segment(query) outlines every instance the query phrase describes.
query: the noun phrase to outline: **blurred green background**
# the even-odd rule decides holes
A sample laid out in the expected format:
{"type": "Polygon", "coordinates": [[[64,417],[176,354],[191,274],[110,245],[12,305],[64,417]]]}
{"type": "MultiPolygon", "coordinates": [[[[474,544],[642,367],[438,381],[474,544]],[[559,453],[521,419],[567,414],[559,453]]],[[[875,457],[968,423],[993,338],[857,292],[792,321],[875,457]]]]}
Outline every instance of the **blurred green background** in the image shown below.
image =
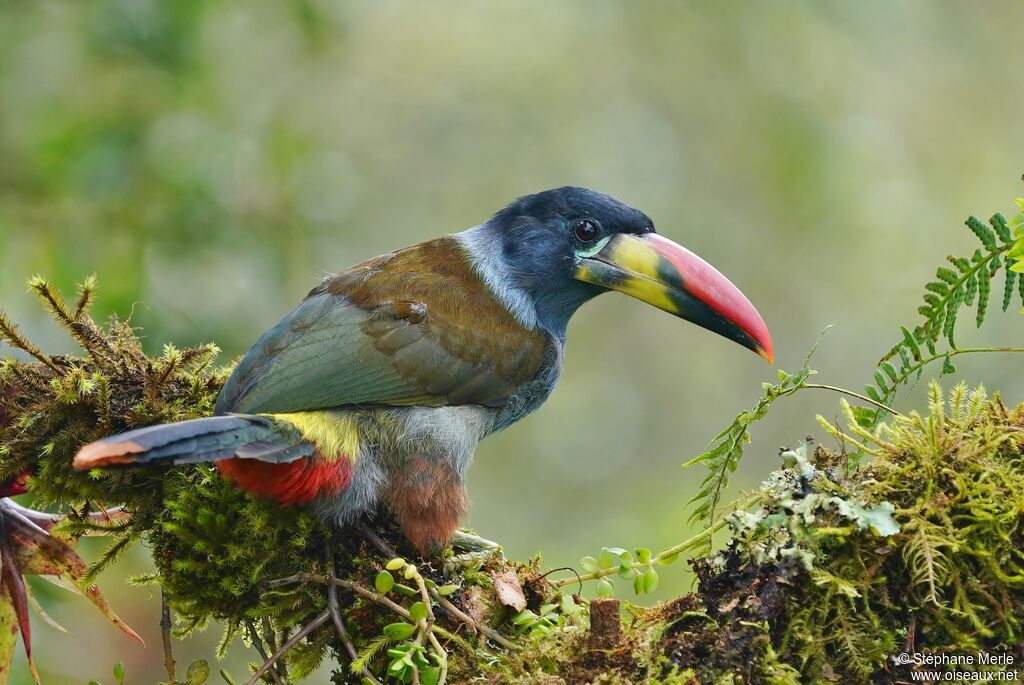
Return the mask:
{"type": "MultiPolygon", "coordinates": [[[[812,3],[394,2],[131,0],[88,1],[0,0],[0,303],[45,350],[74,351],[25,292],[24,279],[40,272],[66,290],[94,271],[101,282],[97,314],[132,314],[151,350],[212,340],[224,347],[224,362],[238,355],[325,274],[402,245],[474,225],[517,195],[564,184],[590,185],[647,211],[663,233],[704,255],[750,295],[773,329],[779,366],[794,371],[822,327],[835,323],[815,361],[824,381],[857,388],[914,313],[922,284],[948,252],[974,251],[973,240],[960,222],[970,213],[1008,212],[1022,190],[1024,6],[1017,2],[812,3]]],[[[679,469],[738,411],[748,406],[774,372],[739,347],[617,295],[586,306],[571,327],[567,369],[544,411],[482,445],[471,473],[472,525],[520,558],[540,551],[551,566],[567,565],[605,545],[662,547],[687,538],[686,504],[702,474],[679,469]]],[[[150,590],[127,587],[121,578],[146,568],[145,549],[138,549],[102,581],[114,605],[150,643],[141,651],[79,600],[47,593],[44,602],[73,634],[35,625],[38,661],[47,683],[109,682],[113,662],[124,659],[131,683],[153,683],[162,676],[157,603],[150,590]]],[[[808,392],[781,405],[755,432],[755,442],[731,490],[756,485],[775,465],[775,449],[817,430],[814,413],[836,416],[837,398],[808,392]]],[[[1024,382],[1014,359],[986,358],[960,363],[960,374],[1022,400],[1024,382]]],[[[1010,313],[960,340],[1020,344],[1021,319],[1010,313]]],[[[214,655],[215,629],[178,647],[180,662],[214,655]]],[[[690,580],[679,566],[664,575],[660,598],[685,590],[690,580]]],[[[239,677],[253,652],[238,644],[226,664],[239,677]]]]}

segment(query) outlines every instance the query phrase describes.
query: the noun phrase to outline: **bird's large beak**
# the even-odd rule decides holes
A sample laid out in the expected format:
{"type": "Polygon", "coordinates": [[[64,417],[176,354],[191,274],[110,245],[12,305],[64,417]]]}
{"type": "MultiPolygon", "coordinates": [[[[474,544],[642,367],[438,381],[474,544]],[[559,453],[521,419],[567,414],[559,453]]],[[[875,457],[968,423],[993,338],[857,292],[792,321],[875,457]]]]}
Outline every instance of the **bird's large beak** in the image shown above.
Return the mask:
{"type": "Polygon", "coordinates": [[[624,293],[728,338],[754,351],[771,363],[773,359],[773,347],[767,327],[759,313],[741,291],[711,265],[685,248],[654,232],[641,235],[617,234],[595,253],[581,258],[575,267],[573,275],[575,279],[624,293]]]}

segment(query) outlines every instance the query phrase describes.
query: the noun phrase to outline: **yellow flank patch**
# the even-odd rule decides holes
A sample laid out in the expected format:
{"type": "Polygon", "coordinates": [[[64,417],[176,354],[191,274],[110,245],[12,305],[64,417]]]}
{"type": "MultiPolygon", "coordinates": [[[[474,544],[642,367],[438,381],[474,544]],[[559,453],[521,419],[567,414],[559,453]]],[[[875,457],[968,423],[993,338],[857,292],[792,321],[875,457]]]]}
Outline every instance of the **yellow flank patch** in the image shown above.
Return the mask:
{"type": "Polygon", "coordinates": [[[358,422],[346,414],[326,411],[313,411],[278,414],[269,414],[273,419],[293,425],[305,439],[314,443],[322,455],[332,461],[343,458],[354,464],[357,458],[359,442],[358,422]]]}

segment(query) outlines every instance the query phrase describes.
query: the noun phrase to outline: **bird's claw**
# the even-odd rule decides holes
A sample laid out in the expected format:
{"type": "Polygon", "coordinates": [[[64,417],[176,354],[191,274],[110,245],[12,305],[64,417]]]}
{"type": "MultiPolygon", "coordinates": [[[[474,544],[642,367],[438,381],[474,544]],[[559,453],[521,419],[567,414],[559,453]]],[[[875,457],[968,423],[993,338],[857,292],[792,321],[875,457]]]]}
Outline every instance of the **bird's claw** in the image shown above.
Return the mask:
{"type": "Polygon", "coordinates": [[[461,553],[455,554],[444,561],[444,571],[447,577],[453,575],[458,571],[473,570],[478,569],[492,562],[505,561],[502,545],[464,530],[459,530],[454,534],[451,544],[452,550],[465,550],[461,553]]]}
{"type": "Polygon", "coordinates": [[[454,533],[451,544],[452,547],[464,550],[468,552],[478,552],[485,551],[502,553],[502,548],[499,543],[492,541],[465,530],[459,530],[454,533]]]}

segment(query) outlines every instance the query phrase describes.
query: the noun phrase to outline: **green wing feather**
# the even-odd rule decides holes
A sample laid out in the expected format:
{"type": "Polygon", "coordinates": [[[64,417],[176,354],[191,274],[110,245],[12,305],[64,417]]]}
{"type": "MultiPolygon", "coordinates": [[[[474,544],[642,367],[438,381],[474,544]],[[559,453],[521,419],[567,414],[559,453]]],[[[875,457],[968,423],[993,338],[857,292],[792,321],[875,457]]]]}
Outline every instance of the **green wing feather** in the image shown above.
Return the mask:
{"type": "Polygon", "coordinates": [[[259,339],[239,364],[218,398],[217,412],[280,413],[359,405],[428,406],[467,404],[502,406],[515,389],[535,375],[550,338],[540,330],[526,330],[516,322],[470,270],[452,273],[452,253],[435,269],[430,266],[437,256],[423,253],[427,244],[374,260],[329,279],[259,339]]]}

